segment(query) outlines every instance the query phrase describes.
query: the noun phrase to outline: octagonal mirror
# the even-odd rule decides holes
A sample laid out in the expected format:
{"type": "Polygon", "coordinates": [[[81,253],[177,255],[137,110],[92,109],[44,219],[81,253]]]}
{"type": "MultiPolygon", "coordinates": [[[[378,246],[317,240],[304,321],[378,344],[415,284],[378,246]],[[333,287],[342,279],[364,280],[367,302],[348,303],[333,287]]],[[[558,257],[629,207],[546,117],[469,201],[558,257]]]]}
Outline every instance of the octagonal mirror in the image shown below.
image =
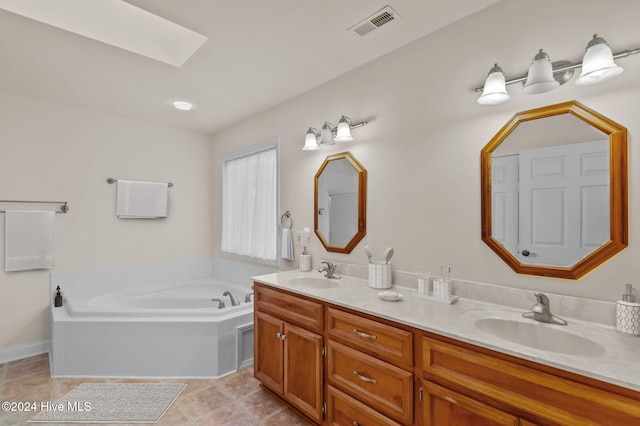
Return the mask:
{"type": "Polygon", "coordinates": [[[579,279],[628,246],[627,150],[627,130],[608,118],[574,101],[516,113],[481,151],[481,202],[482,240],[517,273],[572,279],[579,279]]]}
{"type": "Polygon", "coordinates": [[[345,152],[329,156],[325,159],[315,176],[314,183],[315,203],[314,226],[315,232],[328,252],[350,253],[366,233],[366,190],[367,172],[351,153],[345,152]]]}

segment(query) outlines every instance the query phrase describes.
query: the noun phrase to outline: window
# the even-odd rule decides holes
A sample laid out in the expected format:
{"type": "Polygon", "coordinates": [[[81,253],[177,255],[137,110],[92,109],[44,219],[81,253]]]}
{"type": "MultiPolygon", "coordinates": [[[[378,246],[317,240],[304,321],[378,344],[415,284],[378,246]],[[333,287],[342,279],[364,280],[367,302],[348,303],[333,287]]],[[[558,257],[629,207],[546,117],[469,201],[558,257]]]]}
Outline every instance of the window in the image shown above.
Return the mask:
{"type": "Polygon", "coordinates": [[[272,140],[248,149],[225,156],[222,160],[222,226],[221,251],[236,255],[245,256],[268,263],[277,263],[278,238],[278,224],[277,220],[278,202],[278,140],[272,140]]]}

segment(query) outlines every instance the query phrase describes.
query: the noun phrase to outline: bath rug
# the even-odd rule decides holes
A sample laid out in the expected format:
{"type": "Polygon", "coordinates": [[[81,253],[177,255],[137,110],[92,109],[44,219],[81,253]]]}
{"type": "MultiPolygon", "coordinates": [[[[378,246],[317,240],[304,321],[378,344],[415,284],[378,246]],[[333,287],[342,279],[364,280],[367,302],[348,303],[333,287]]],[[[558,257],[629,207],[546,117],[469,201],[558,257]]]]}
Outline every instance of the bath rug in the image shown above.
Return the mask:
{"type": "Polygon", "coordinates": [[[72,390],[61,398],[54,402],[40,402],[38,408],[40,412],[28,422],[70,423],[157,423],[187,385],[185,384],[141,383],[83,383],[72,390]]]}

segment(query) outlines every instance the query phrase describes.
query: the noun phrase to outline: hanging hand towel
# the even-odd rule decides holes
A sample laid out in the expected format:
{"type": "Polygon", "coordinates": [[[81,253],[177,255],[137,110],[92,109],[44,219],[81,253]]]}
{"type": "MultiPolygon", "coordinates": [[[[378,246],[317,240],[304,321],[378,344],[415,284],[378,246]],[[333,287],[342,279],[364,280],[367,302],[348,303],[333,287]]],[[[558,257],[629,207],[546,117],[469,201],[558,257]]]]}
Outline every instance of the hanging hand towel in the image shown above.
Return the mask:
{"type": "Polygon", "coordinates": [[[290,228],[283,228],[282,235],[282,241],[281,246],[282,252],[281,257],[288,260],[294,260],[293,240],[292,235],[290,228]]]}
{"type": "Polygon", "coordinates": [[[53,230],[55,211],[22,211],[10,210],[6,212],[5,223],[5,271],[20,271],[40,269],[49,269],[53,267],[53,230]]]}
{"type": "Polygon", "coordinates": [[[168,196],[168,184],[164,183],[133,181],[118,180],[117,189],[117,216],[120,218],[159,218],[167,216],[168,196]]]}

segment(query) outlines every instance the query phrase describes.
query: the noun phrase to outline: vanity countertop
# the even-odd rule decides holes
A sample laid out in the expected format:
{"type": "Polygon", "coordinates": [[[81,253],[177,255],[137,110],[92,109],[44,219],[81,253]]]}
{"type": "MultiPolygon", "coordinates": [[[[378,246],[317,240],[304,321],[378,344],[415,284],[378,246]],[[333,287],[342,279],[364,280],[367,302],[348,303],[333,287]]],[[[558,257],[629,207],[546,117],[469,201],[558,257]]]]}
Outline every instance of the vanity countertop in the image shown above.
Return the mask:
{"type": "Polygon", "coordinates": [[[461,298],[452,305],[415,297],[416,290],[408,287],[395,286],[391,289],[403,295],[402,299],[395,301],[382,300],[377,294],[382,290],[370,288],[366,280],[346,277],[335,281],[335,288],[312,288],[290,283],[297,278],[323,278],[322,274],[315,271],[307,272],[292,270],[253,277],[254,281],[340,306],[376,316],[419,329],[507,354],[635,390],[640,392],[640,337],[620,333],[613,327],[566,318],[569,324],[565,326],[550,325],[523,319],[538,327],[550,327],[588,339],[604,347],[603,353],[579,356],[536,349],[498,338],[481,331],[474,325],[475,321],[485,318],[521,318],[522,309],[461,298]]]}

